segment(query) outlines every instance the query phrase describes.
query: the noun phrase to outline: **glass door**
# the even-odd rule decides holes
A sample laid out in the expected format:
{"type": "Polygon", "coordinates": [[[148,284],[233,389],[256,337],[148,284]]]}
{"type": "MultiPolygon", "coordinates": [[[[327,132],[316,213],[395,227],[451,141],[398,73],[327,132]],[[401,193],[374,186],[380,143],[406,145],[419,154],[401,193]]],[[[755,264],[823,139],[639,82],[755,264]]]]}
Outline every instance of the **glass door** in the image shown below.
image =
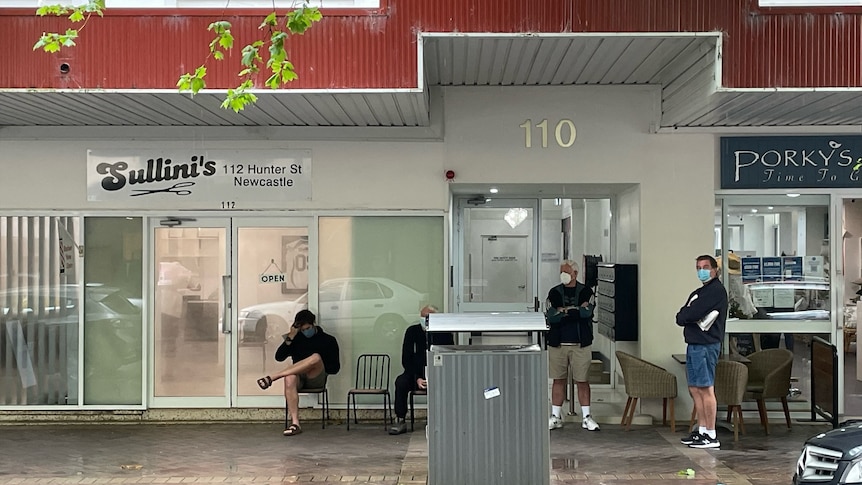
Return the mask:
{"type": "Polygon", "coordinates": [[[232,278],[234,289],[234,321],[231,326],[233,341],[231,348],[233,365],[230,371],[235,406],[283,406],[284,400],[281,382],[267,390],[261,390],[255,381],[259,378],[283,369],[288,363],[274,361],[274,354],[293,323],[295,314],[309,305],[310,256],[309,231],[312,218],[234,218],[233,223],[233,246],[234,264],[232,278]]]}
{"type": "Polygon", "coordinates": [[[154,262],[152,321],[152,402],[154,407],[229,407],[259,405],[283,400],[280,394],[264,393],[254,384],[256,379],[275,368],[274,353],[299,306],[307,305],[308,271],[308,219],[168,218],[151,222],[154,262]]]}
{"type": "Polygon", "coordinates": [[[460,200],[458,205],[460,222],[458,226],[459,234],[460,263],[457,267],[458,281],[456,303],[460,312],[508,311],[537,311],[536,274],[538,222],[537,213],[537,201],[533,199],[489,199],[473,198],[460,200]]]}

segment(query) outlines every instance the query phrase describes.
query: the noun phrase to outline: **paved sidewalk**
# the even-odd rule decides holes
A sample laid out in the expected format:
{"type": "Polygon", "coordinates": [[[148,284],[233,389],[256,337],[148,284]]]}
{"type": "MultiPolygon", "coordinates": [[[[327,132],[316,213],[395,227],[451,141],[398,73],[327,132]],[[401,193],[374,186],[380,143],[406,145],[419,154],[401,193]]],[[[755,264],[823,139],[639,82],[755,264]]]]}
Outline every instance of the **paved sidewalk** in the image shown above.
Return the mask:
{"type": "MultiPolygon", "coordinates": [[[[183,424],[153,425],[141,424],[0,426],[0,484],[58,484],[253,483],[300,483],[339,482],[385,484],[425,484],[427,477],[427,446],[422,425],[416,432],[390,437],[381,424],[363,424],[348,432],[345,425],[334,423],[323,430],[318,423],[307,422],[301,435],[283,438],[280,424],[183,424]]],[[[739,442],[734,444],[732,434],[721,429],[722,450],[693,450],[679,444],[683,426],[675,433],[658,426],[633,427],[628,433],[615,424],[603,424],[601,432],[588,432],[573,422],[551,433],[552,484],[652,485],[685,480],[686,485],[768,485],[789,483],[801,445],[808,437],[829,428],[824,425],[796,425],[789,432],[780,421],[771,425],[772,435],[766,436],[757,422],[750,422],[739,442]],[[678,471],[690,468],[696,472],[693,478],[678,477],[678,471]]]]}

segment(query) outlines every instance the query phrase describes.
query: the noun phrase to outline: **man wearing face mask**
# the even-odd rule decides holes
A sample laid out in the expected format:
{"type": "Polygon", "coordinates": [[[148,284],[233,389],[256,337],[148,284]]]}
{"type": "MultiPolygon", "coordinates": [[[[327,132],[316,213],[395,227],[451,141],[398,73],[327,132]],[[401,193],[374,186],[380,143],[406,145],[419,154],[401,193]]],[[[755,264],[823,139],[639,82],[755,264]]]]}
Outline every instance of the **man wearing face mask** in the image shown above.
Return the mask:
{"type": "Polygon", "coordinates": [[[686,359],[686,371],[688,386],[693,399],[699,427],[685,438],[681,439],[681,443],[693,448],[719,448],[720,444],[715,428],[717,405],[714,390],[715,371],[725,332],[725,323],[728,307],[728,298],[725,288],[718,278],[718,263],[712,256],[703,255],[696,258],[697,275],[702,285],[690,294],[685,304],[676,315],[676,323],[684,328],[684,337],[687,344],[686,359]]]}
{"type": "Polygon", "coordinates": [[[454,345],[454,339],[451,333],[437,333],[427,334],[425,324],[429,314],[437,312],[437,308],[431,305],[426,305],[420,311],[420,322],[408,327],[405,332],[402,348],[402,364],[405,371],[395,379],[395,397],[394,402],[396,418],[388,433],[394,436],[407,432],[406,417],[408,406],[408,398],[410,390],[427,390],[426,372],[428,344],[437,345],[454,345]]]}
{"type": "Polygon", "coordinates": [[[296,314],[294,323],[289,333],[283,336],[284,341],[277,349],[275,359],[280,362],[284,361],[288,356],[292,357],[293,364],[278,373],[260,378],[257,382],[261,389],[267,389],[278,379],[284,379],[284,395],[292,422],[283,432],[284,436],[293,436],[301,433],[302,429],[299,422],[299,392],[303,389],[321,388],[326,385],[327,376],[336,374],[340,371],[339,348],[336,339],[322,330],[319,326],[315,326],[315,314],[308,310],[301,310],[296,314]]]}
{"type": "Polygon", "coordinates": [[[553,380],[551,397],[552,411],[549,421],[549,430],[562,428],[562,407],[565,396],[567,383],[570,377],[576,382],[578,399],[583,415],[582,428],[592,431],[600,430],[599,426],[590,414],[590,406],[591,392],[588,378],[592,357],[591,345],[593,340],[593,329],[592,322],[594,306],[592,302],[593,292],[587,287],[577,281],[578,267],[576,263],[570,260],[563,260],[560,269],[561,284],[549,290],[546,316],[549,326],[547,337],[550,376],[553,380]]]}

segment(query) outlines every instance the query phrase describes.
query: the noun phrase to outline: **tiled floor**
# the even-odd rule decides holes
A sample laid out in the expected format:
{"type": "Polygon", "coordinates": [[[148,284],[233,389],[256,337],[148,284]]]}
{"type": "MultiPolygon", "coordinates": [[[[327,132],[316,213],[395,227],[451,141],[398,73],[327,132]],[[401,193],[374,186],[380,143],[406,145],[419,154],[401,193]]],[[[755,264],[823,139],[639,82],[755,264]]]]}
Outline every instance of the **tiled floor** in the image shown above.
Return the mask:
{"type": "MultiPolygon", "coordinates": [[[[421,484],[427,481],[427,447],[422,426],[414,433],[390,437],[380,424],[362,424],[348,432],[344,424],[334,423],[324,430],[310,423],[299,437],[282,437],[279,423],[268,424],[76,425],[0,426],[0,484],[194,483],[298,483],[341,482],[387,484],[421,484]]],[[[654,485],[683,479],[687,485],[788,484],[803,440],[827,428],[823,425],[797,424],[789,432],[781,421],[774,424],[768,437],[757,422],[751,422],[737,444],[729,432],[721,429],[722,450],[693,450],[679,444],[683,426],[675,433],[657,426],[635,426],[628,433],[615,424],[604,424],[601,432],[588,432],[573,423],[551,433],[551,484],[654,485]],[[682,477],[677,474],[689,468],[695,471],[693,477],[682,477]]]]}

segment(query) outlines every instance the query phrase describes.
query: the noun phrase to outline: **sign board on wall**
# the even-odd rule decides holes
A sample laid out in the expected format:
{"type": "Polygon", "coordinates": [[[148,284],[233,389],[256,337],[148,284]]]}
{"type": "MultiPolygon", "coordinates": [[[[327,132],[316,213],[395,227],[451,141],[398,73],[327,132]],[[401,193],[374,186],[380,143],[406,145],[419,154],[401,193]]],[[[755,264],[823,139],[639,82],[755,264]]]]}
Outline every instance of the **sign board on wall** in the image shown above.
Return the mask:
{"type": "Polygon", "coordinates": [[[743,283],[752,283],[761,281],[762,275],[762,263],[760,257],[741,257],[742,271],[742,277],[743,283]]]}
{"type": "Polygon", "coordinates": [[[799,256],[786,256],[782,258],[782,272],[784,281],[803,281],[803,258],[799,256]]]}
{"type": "Polygon", "coordinates": [[[782,281],[782,264],[781,257],[761,257],[762,273],[762,281],[766,282],[771,281],[782,281]]]}
{"type": "Polygon", "coordinates": [[[88,150],[87,173],[88,202],[127,201],[137,199],[144,205],[155,199],[168,199],[173,206],[180,209],[191,208],[232,209],[253,207],[255,202],[273,202],[311,199],[311,150],[198,150],[131,149],[127,150],[88,150]]]}
{"type": "Polygon", "coordinates": [[[802,188],[862,188],[862,177],[857,167],[862,161],[862,136],[800,136],[722,137],[720,143],[721,189],[802,188]]]}

